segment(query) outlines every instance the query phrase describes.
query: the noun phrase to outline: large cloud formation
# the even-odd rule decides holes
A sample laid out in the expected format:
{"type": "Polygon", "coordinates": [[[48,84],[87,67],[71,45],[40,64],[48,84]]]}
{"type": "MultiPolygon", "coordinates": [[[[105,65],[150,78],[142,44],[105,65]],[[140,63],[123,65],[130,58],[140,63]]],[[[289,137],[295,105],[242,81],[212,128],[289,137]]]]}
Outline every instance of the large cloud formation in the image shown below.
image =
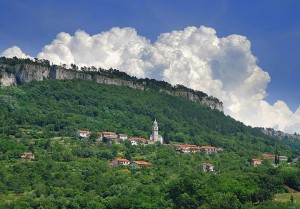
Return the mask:
{"type": "MultiPolygon", "coordinates": [[[[232,35],[220,38],[216,35],[216,31],[212,28],[202,26],[198,27],[188,27],[181,31],[174,31],[160,35],[154,43],[137,34],[136,30],[132,28],[112,28],[111,30],[94,35],[90,35],[80,30],[76,32],[74,36],[64,32],[59,33],[56,38],[51,44],[45,46],[37,56],[40,59],[47,59],[56,64],[75,64],[81,66],[92,66],[106,68],[116,68],[136,77],[147,77],[166,81],[172,84],[181,84],[194,89],[203,91],[220,99],[224,104],[224,112],[234,118],[243,122],[248,125],[274,128],[290,133],[299,132],[300,124],[300,108],[293,113],[283,101],[278,101],[272,105],[265,101],[267,85],[270,81],[270,76],[257,65],[257,58],[251,53],[251,43],[246,37],[238,35],[232,35]]],[[[13,47],[4,51],[1,56],[9,56],[28,57],[18,47],[13,47]]]]}

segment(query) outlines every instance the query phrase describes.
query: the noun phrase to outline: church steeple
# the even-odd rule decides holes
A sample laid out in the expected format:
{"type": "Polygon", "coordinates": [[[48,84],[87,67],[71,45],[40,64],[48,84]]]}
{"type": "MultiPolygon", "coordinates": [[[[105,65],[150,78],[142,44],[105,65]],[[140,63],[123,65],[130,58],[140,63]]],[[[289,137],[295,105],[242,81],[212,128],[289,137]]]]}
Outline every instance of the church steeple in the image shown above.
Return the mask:
{"type": "Polygon", "coordinates": [[[158,139],[159,134],[158,133],[158,124],[156,120],[156,118],[154,122],[153,121],[152,130],[152,139],[153,141],[157,141],[158,139]]]}
{"type": "Polygon", "coordinates": [[[163,144],[163,138],[159,135],[158,130],[159,130],[157,121],[155,120],[157,119],[155,119],[152,125],[152,135],[151,133],[150,140],[153,142],[161,142],[159,143],[163,144]]]}

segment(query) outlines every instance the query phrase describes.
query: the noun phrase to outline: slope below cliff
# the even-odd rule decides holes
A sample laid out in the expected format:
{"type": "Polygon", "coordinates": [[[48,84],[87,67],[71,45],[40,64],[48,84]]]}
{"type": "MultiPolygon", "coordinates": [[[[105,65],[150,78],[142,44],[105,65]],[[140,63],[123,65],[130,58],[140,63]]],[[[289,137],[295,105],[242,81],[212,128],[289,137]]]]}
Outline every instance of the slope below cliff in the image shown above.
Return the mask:
{"type": "Polygon", "coordinates": [[[182,97],[209,107],[223,112],[223,104],[219,100],[200,91],[196,91],[180,85],[175,86],[163,81],[157,81],[153,79],[137,79],[136,77],[132,77],[123,72],[112,69],[108,70],[92,68],[82,68],[79,71],[77,66],[72,65],[72,69],[68,69],[62,66],[52,65],[46,60],[37,60],[33,61],[28,59],[20,59],[14,58],[10,59],[3,57],[0,60],[0,86],[4,87],[20,85],[35,81],[41,81],[51,79],[63,80],[78,79],[91,81],[102,84],[108,84],[127,87],[144,91],[153,91],[162,92],[171,96],[182,97]]]}

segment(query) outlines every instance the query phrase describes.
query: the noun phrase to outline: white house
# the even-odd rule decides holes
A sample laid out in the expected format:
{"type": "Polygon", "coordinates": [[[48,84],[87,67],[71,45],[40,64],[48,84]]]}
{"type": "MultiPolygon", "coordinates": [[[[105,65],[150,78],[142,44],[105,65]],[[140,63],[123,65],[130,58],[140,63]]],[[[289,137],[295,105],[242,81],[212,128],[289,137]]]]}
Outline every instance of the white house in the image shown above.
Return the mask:
{"type": "Polygon", "coordinates": [[[136,146],[138,145],[138,142],[134,140],[130,140],[131,144],[131,145],[136,146]]]}
{"type": "Polygon", "coordinates": [[[200,149],[200,151],[203,151],[207,154],[216,153],[220,151],[222,151],[222,149],[217,147],[209,146],[201,146],[200,149]]]}
{"type": "Polygon", "coordinates": [[[288,157],[286,156],[279,156],[279,160],[282,161],[288,161],[288,157]]]}
{"type": "Polygon", "coordinates": [[[84,138],[89,138],[91,133],[90,131],[86,130],[78,130],[77,132],[77,136],[84,138]]]}
{"type": "Polygon", "coordinates": [[[214,165],[206,162],[204,163],[202,163],[202,167],[203,171],[207,172],[208,171],[213,172],[214,170],[214,165]]]}
{"type": "Polygon", "coordinates": [[[170,145],[176,149],[176,151],[177,151],[185,153],[196,153],[200,152],[200,147],[196,145],[184,144],[172,144],[174,145],[170,145]]]}
{"type": "Polygon", "coordinates": [[[128,135],[124,134],[118,134],[118,139],[121,140],[127,140],[128,139],[128,135]]]}
{"type": "Polygon", "coordinates": [[[146,141],[146,139],[145,138],[135,137],[130,137],[128,140],[130,141],[132,145],[144,144],[146,141]]]}

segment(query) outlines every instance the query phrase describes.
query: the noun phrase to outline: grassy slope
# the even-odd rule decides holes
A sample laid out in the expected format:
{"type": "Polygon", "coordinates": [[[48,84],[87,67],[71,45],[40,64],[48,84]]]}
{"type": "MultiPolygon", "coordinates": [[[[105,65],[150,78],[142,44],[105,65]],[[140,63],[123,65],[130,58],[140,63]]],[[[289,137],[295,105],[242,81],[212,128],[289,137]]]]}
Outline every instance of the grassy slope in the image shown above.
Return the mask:
{"type": "Polygon", "coordinates": [[[277,194],[274,196],[274,200],[276,201],[283,202],[287,202],[291,201],[291,196],[293,196],[294,202],[294,204],[295,202],[297,206],[300,206],[300,193],[280,193],[282,194],[277,194]]]}

